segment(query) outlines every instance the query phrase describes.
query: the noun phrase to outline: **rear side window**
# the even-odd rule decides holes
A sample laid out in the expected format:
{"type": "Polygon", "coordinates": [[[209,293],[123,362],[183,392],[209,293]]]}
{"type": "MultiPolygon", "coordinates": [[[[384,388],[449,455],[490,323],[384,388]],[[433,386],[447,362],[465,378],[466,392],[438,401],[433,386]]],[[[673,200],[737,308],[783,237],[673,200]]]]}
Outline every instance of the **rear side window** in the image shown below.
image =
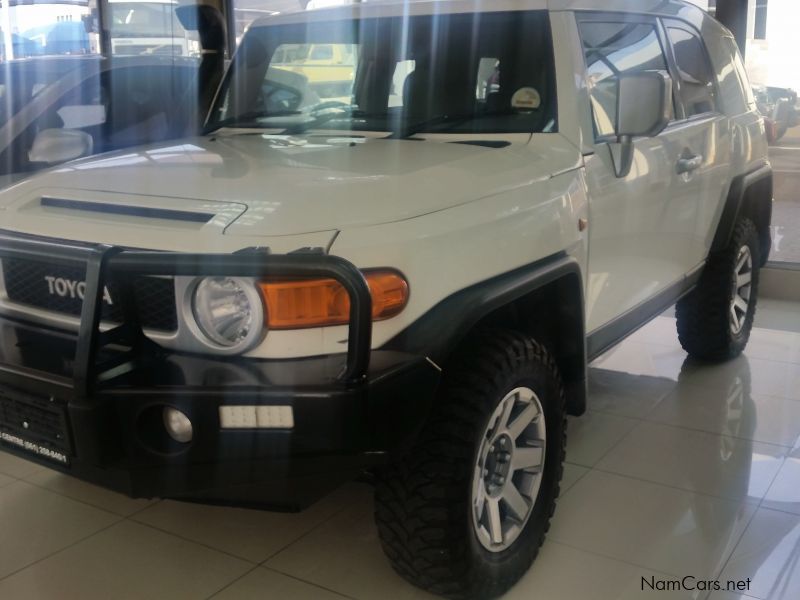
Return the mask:
{"type": "Polygon", "coordinates": [[[749,110],[754,110],[756,107],[756,102],[738,46],[733,38],[725,37],[722,41],[727,48],[735,76],[742,92],[743,106],[737,106],[736,103],[732,103],[737,112],[743,112],[749,110]]]}
{"type": "Polygon", "coordinates": [[[610,19],[606,21],[584,21],[579,23],[580,34],[584,50],[590,87],[595,126],[598,136],[605,136],[614,134],[616,126],[616,118],[618,79],[621,74],[645,71],[667,71],[667,61],[654,23],[630,22],[614,22],[610,19]]]}
{"type": "Polygon", "coordinates": [[[680,95],[687,117],[715,111],[717,108],[715,95],[714,76],[704,44],[697,34],[680,25],[667,22],[667,31],[673,50],[676,66],[680,79],[680,95]]]}

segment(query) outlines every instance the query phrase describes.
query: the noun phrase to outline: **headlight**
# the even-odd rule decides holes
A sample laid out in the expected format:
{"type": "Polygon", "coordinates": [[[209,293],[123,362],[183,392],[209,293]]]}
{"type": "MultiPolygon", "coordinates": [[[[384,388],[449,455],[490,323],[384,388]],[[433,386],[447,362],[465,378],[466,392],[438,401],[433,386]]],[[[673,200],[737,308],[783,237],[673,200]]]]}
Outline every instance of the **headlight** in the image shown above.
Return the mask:
{"type": "Polygon", "coordinates": [[[192,300],[192,312],[196,323],[201,332],[212,344],[225,349],[244,351],[263,333],[264,310],[259,293],[253,283],[245,279],[224,277],[209,277],[199,281],[194,289],[192,300]]]}

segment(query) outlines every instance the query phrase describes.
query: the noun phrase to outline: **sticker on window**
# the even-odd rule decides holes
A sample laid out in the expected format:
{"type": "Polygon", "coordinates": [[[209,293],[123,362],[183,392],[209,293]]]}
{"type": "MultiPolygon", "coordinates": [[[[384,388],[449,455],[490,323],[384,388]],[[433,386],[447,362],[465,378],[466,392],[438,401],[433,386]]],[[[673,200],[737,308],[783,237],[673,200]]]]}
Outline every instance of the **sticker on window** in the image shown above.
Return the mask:
{"type": "Polygon", "coordinates": [[[511,104],[513,108],[527,110],[537,110],[541,105],[541,97],[539,93],[535,88],[529,87],[523,87],[515,92],[511,100],[511,104]]]}

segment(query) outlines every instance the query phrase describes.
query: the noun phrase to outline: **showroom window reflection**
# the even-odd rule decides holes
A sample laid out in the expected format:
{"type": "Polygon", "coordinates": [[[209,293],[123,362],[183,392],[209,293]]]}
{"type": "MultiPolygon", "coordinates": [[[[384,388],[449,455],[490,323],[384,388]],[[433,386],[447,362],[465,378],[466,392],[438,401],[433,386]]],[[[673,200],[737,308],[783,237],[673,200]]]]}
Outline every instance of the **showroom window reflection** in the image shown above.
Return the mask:
{"type": "MultiPolygon", "coordinates": [[[[800,187],[800,110],[797,93],[800,89],[800,71],[796,68],[797,50],[797,25],[800,20],[800,4],[795,0],[751,0],[747,19],[746,68],[759,109],[765,118],[767,133],[770,143],[770,157],[774,173],[774,199],[772,226],[773,245],[770,260],[774,263],[800,265],[800,196],[797,191],[800,187]]],[[[717,0],[691,0],[714,13],[717,0]]]]}
{"type": "Polygon", "coordinates": [[[159,55],[193,57],[200,56],[201,50],[196,33],[184,29],[177,18],[176,9],[180,4],[175,0],[108,0],[100,11],[95,0],[79,0],[23,3],[11,1],[0,5],[0,29],[2,33],[2,46],[0,50],[0,59],[5,62],[9,60],[52,56],[101,54],[100,30],[106,29],[110,45],[107,52],[114,55],[159,55]]]}
{"type": "Polygon", "coordinates": [[[98,53],[99,49],[97,41],[90,36],[86,24],[91,15],[88,1],[84,3],[69,3],[59,2],[28,4],[5,2],[0,7],[0,29],[2,29],[2,47],[0,51],[0,57],[3,61],[49,55],[68,55],[98,53]]]}
{"type": "Polygon", "coordinates": [[[800,109],[797,104],[797,92],[800,88],[800,72],[796,67],[796,44],[797,24],[800,20],[800,7],[795,0],[759,0],[759,15],[763,23],[752,22],[753,35],[749,36],[746,57],[747,68],[759,102],[759,108],[767,120],[768,133],[771,140],[770,158],[773,165],[775,179],[773,225],[773,249],[771,260],[781,262],[800,263],[800,197],[797,192],[800,186],[800,109]],[[765,34],[763,39],[757,39],[760,32],[765,34]]]}

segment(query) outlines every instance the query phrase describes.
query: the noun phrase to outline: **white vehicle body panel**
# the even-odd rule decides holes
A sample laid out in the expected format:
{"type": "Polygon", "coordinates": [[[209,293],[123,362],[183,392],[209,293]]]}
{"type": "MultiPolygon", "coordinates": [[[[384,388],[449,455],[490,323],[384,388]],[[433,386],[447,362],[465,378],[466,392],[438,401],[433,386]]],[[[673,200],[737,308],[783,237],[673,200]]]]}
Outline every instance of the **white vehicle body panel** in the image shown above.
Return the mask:
{"type": "Polygon", "coordinates": [[[608,144],[598,144],[596,154],[588,158],[586,164],[587,179],[591,195],[590,259],[589,282],[586,293],[587,311],[587,330],[591,332],[649,299],[701,266],[710,246],[707,230],[698,230],[701,206],[722,207],[729,180],[729,145],[720,131],[728,128],[721,117],[711,117],[707,126],[698,127],[696,123],[677,124],[656,137],[636,140],[633,168],[627,178],[616,178],[608,144]],[[720,150],[713,162],[708,162],[697,171],[685,177],[676,177],[676,163],[687,149],[705,157],[716,141],[720,150]]]}
{"type": "MultiPolygon", "coordinates": [[[[487,278],[570,248],[583,265],[586,261],[585,240],[579,235],[573,215],[588,213],[579,152],[559,134],[541,134],[503,149],[491,149],[442,141],[367,140],[362,149],[340,144],[279,145],[272,148],[260,135],[218,136],[214,142],[200,139],[178,146],[163,145],[134,152],[120,152],[68,164],[13,187],[3,195],[0,210],[5,227],[18,232],[72,240],[140,247],[184,252],[231,252],[253,246],[267,247],[280,254],[310,246],[328,249],[338,231],[332,252],[363,268],[394,267],[408,276],[412,292],[409,306],[396,318],[374,324],[373,347],[381,346],[446,296],[487,278]],[[40,206],[42,196],[133,206],[157,205],[168,209],[215,214],[207,224],[137,218],[40,206]],[[79,189],[91,171],[94,190],[79,189]],[[467,255],[471,269],[462,268],[467,255]]],[[[347,327],[334,327],[311,330],[271,332],[253,356],[300,356],[341,351],[347,327]]],[[[152,336],[166,346],[174,336],[152,336]]],[[[65,320],[72,327],[77,329],[77,320],[65,320]]]]}
{"type": "MultiPolygon", "coordinates": [[[[205,211],[219,203],[235,203],[240,214],[219,226],[230,235],[270,237],[346,229],[400,221],[443,210],[489,196],[499,196],[519,188],[523,188],[580,165],[579,153],[558,134],[539,135],[529,144],[513,144],[501,150],[451,142],[425,142],[406,140],[365,139],[358,143],[332,135],[312,136],[289,143],[249,132],[243,135],[220,135],[129,151],[123,151],[74,162],[43,174],[10,190],[0,202],[13,216],[20,201],[35,201],[43,187],[52,195],[62,190],[86,190],[90,195],[113,196],[163,198],[183,203],[189,211],[198,205],[205,211]]],[[[91,229],[77,229],[73,235],[96,235],[91,229]]],[[[185,250],[198,248],[187,238],[185,250]]]]}
{"type": "MultiPolygon", "coordinates": [[[[544,178],[511,191],[422,218],[364,229],[342,231],[334,243],[332,252],[362,267],[394,265],[409,278],[411,294],[408,307],[394,319],[375,323],[373,332],[374,346],[379,347],[451,294],[472,285],[563,251],[574,257],[585,270],[587,263],[587,236],[579,232],[576,217],[588,215],[588,200],[584,178],[580,170],[574,169],[557,176],[544,178]]],[[[337,333],[331,327],[326,333],[326,347],[335,338],[344,339],[344,327],[337,333]]]]}

